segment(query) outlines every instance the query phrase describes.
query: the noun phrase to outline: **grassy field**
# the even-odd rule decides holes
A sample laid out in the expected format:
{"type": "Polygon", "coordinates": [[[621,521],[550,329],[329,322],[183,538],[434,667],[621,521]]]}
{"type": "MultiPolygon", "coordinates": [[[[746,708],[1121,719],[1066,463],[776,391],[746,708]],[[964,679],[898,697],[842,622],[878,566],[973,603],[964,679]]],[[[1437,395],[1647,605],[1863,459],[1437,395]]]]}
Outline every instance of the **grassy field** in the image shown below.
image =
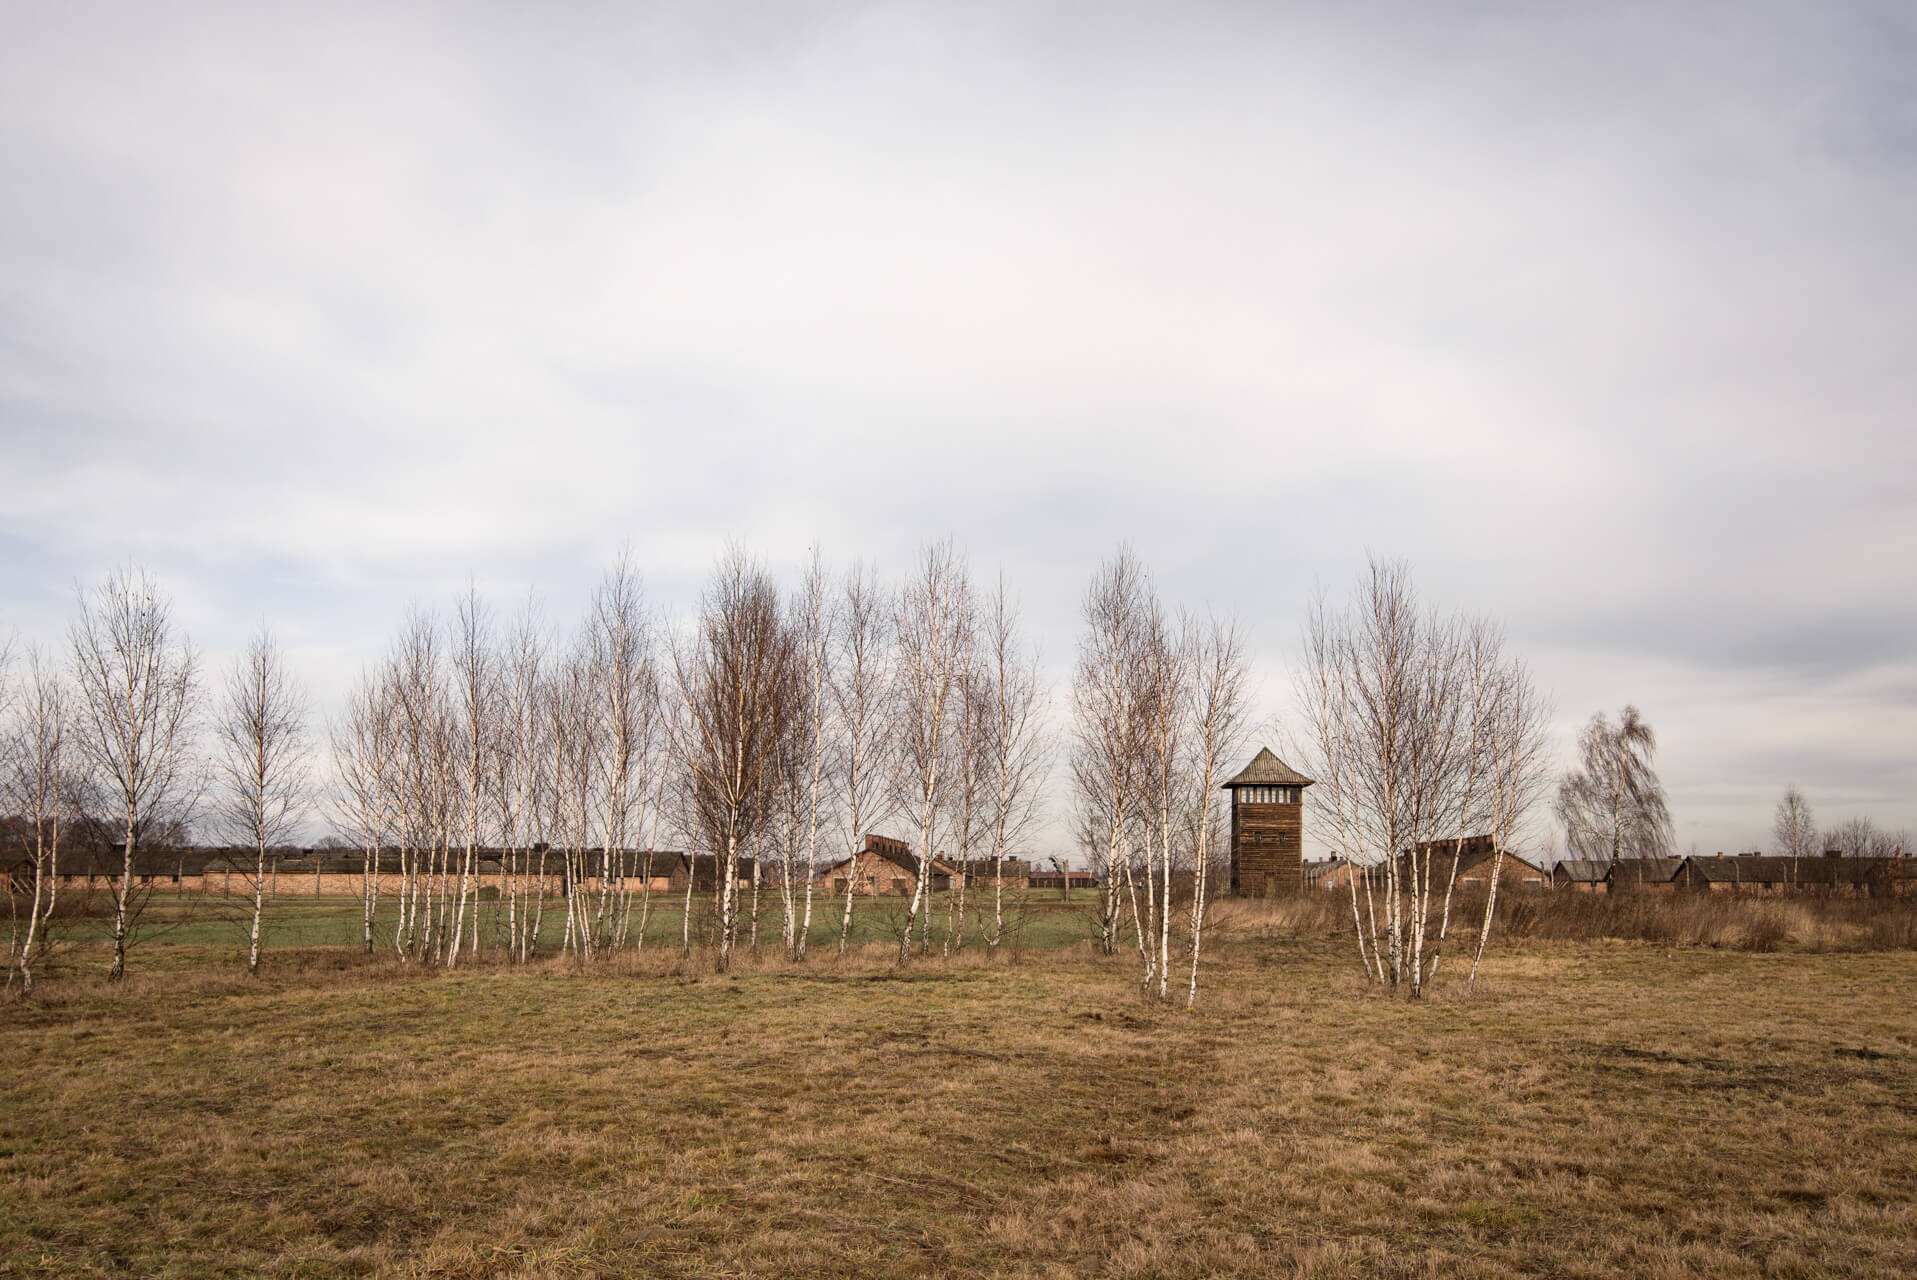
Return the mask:
{"type": "Polygon", "coordinates": [[[1493,958],[1475,996],[1446,983],[1418,1006],[1364,988],[1344,944],[1240,920],[1194,1012],[1159,1008],[1136,996],[1132,965],[1073,946],[990,962],[980,955],[893,970],[880,951],[795,968],[764,955],[725,977],[665,952],[582,971],[565,964],[428,975],[341,951],[285,953],[263,981],[201,970],[189,945],[118,988],[69,978],[36,1003],[0,1006],[0,1275],[783,1276],[1820,1276],[1917,1274],[1917,957],[1909,953],[1752,954],[1700,947],[1540,942],[1493,958]]]}
{"type": "MultiPolygon", "coordinates": [[[[135,933],[133,968],[220,964],[245,958],[252,899],[193,893],[154,893],[142,901],[135,933]]],[[[262,923],[262,941],[269,966],[281,951],[360,946],[363,938],[362,906],[357,899],[290,894],[267,901],[262,923]]],[[[1024,948],[1052,949],[1085,942],[1098,932],[1089,894],[1081,893],[1068,903],[1055,894],[1008,894],[1005,909],[1006,944],[1024,948]]],[[[58,920],[57,970],[68,974],[106,965],[111,932],[110,897],[100,890],[89,899],[86,916],[58,920]]],[[[855,943],[899,942],[908,904],[898,897],[856,900],[851,939],[855,943]]],[[[679,945],[685,933],[683,896],[658,894],[644,913],[637,899],[633,909],[634,931],[643,913],[648,944],[679,945]]],[[[843,901],[819,895],[814,900],[810,945],[837,949],[843,901]]],[[[694,945],[707,944],[717,935],[717,907],[710,892],[694,897],[691,928],[694,945]]],[[[549,900],[541,916],[540,945],[548,951],[560,951],[564,932],[564,904],[549,900]]],[[[780,905],[775,892],[762,897],[759,924],[760,942],[777,944],[781,930],[780,905]]],[[[397,902],[383,898],[377,909],[375,934],[380,948],[389,950],[398,915],[397,902]]],[[[481,903],[481,937],[488,944],[505,936],[503,917],[495,901],[481,903]]],[[[965,935],[974,942],[984,937],[989,921],[975,892],[966,906],[965,935]]],[[[944,930],[950,903],[942,894],[933,903],[934,939],[944,930]]],[[[750,905],[741,904],[742,920],[750,905]]]]}

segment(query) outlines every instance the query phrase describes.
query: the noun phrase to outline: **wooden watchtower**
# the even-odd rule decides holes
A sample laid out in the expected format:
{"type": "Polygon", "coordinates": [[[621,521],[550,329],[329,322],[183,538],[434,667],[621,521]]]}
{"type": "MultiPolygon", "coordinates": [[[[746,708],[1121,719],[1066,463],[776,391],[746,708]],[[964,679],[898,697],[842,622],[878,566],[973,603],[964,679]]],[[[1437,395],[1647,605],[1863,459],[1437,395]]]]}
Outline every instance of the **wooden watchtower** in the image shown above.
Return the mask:
{"type": "Polygon", "coordinates": [[[1231,892],[1236,896],[1271,897],[1301,893],[1303,886],[1302,832],[1302,798],[1304,788],[1314,783],[1288,766],[1266,748],[1262,748],[1245,769],[1222,786],[1232,794],[1231,835],[1231,892]]]}

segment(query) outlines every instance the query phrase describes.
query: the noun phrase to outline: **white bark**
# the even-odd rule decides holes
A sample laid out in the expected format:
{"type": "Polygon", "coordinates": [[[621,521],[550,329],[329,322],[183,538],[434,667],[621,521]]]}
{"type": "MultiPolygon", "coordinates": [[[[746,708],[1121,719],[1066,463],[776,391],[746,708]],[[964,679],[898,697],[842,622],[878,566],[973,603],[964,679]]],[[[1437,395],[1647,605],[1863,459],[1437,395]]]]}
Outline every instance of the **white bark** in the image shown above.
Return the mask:
{"type": "Polygon", "coordinates": [[[1131,831],[1136,815],[1137,770],[1142,730],[1136,694],[1140,654],[1139,627],[1154,598],[1148,574],[1129,548],[1123,548],[1095,574],[1081,604],[1085,628],[1081,636],[1073,686],[1075,740],[1073,767],[1083,833],[1102,843],[1103,879],[1100,946],[1107,955],[1116,954],[1123,891],[1130,882],[1131,831]]]}
{"type": "Polygon", "coordinates": [[[730,966],[736,922],[734,877],[740,845],[758,833],[768,814],[779,756],[788,725],[793,659],[791,643],[778,606],[777,592],[763,571],[735,547],[723,557],[704,596],[695,631],[673,643],[673,663],[676,692],[673,745],[683,791],[679,798],[683,828],[725,854],[718,887],[721,911],[718,965],[722,971],[730,966]]]}
{"type": "Polygon", "coordinates": [[[994,884],[992,926],[987,938],[988,950],[996,950],[1004,939],[1004,884],[1006,859],[1023,850],[1042,800],[1050,743],[1045,720],[1045,694],[1039,682],[1040,661],[1036,651],[1023,649],[1019,616],[1001,574],[995,592],[985,608],[982,631],[982,657],[989,685],[990,717],[987,732],[991,792],[990,835],[994,884]]]}
{"type": "Polygon", "coordinates": [[[1473,987],[1494,923],[1505,850],[1517,839],[1548,782],[1551,707],[1522,663],[1513,660],[1503,663],[1496,672],[1489,721],[1491,832],[1495,848],[1490,884],[1467,987],[1473,987]]]}
{"type": "Polygon", "coordinates": [[[197,658],[189,642],[174,633],[170,600],[142,569],[115,570],[97,589],[79,596],[78,615],[69,630],[78,707],[76,746],[118,808],[123,863],[115,890],[110,980],[124,977],[131,919],[135,853],[142,836],[156,834],[164,823],[184,829],[202,787],[193,750],[197,658]]]}
{"type": "Polygon", "coordinates": [[[898,957],[900,965],[909,960],[913,923],[929,934],[929,897],[937,850],[936,840],[949,798],[960,681],[968,663],[974,632],[972,596],[966,564],[949,540],[925,547],[912,580],[901,590],[895,601],[893,632],[896,637],[899,683],[897,713],[901,728],[901,763],[898,797],[918,833],[917,874],[898,957]]]}
{"type": "MultiPolygon", "coordinates": [[[[70,739],[70,692],[57,667],[36,649],[28,649],[26,682],[17,724],[0,747],[0,762],[8,766],[0,781],[0,800],[27,825],[31,865],[30,895],[24,929],[11,958],[21,977],[23,996],[32,996],[36,976],[34,968],[46,950],[58,893],[60,841],[85,783],[75,778],[70,739]]],[[[0,649],[0,675],[4,672],[6,652],[0,649]]]]}
{"type": "Polygon", "coordinates": [[[640,580],[626,548],[603,579],[594,598],[589,624],[596,683],[594,712],[600,721],[599,741],[604,833],[600,914],[613,916],[603,941],[609,946],[623,940],[631,900],[625,878],[652,766],[657,718],[657,672],[650,612],[644,604],[640,580]]]}
{"type": "Polygon", "coordinates": [[[1192,659],[1194,687],[1194,733],[1197,762],[1194,774],[1195,879],[1189,926],[1189,976],[1185,1000],[1188,1008],[1195,1004],[1204,931],[1207,920],[1212,833],[1218,822],[1219,771],[1240,749],[1247,698],[1248,665],[1236,621],[1212,619],[1196,634],[1192,659]]]}
{"type": "Polygon", "coordinates": [[[847,808],[843,847],[849,852],[837,952],[843,958],[849,946],[857,885],[858,853],[867,830],[880,824],[891,810],[894,793],[885,785],[892,771],[896,739],[891,709],[894,690],[891,618],[884,589],[869,566],[855,565],[844,579],[835,626],[839,640],[832,703],[842,733],[844,766],[841,781],[847,808]]]}
{"type": "Polygon", "coordinates": [[[466,928],[469,905],[473,914],[471,948],[477,949],[476,861],[481,842],[481,827],[499,727],[495,722],[498,678],[497,659],[492,643],[490,611],[471,585],[457,604],[457,633],[453,661],[456,680],[459,756],[464,845],[461,854],[457,901],[447,964],[455,967],[466,928]]]}
{"type": "Polygon", "coordinates": [[[1310,730],[1310,768],[1319,781],[1314,829],[1337,840],[1372,903],[1374,882],[1382,882],[1383,929],[1381,937],[1374,907],[1361,917],[1354,882],[1351,898],[1362,963],[1380,980],[1422,996],[1449,926],[1449,901],[1459,847],[1444,885],[1434,884],[1434,856],[1484,815],[1490,725],[1488,696],[1497,660],[1495,633],[1483,624],[1470,626],[1419,611],[1407,572],[1401,565],[1372,563],[1348,612],[1333,614],[1320,602],[1309,621],[1299,693],[1310,730]]]}

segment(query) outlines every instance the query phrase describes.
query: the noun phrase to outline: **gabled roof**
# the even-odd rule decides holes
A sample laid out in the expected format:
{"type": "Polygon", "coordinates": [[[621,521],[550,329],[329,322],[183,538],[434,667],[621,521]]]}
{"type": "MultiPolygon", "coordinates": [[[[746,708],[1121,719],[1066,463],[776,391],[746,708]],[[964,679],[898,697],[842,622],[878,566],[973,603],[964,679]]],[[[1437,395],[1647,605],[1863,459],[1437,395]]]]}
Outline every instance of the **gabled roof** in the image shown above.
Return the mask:
{"type": "MultiPolygon", "coordinates": [[[[1457,853],[1458,839],[1421,842],[1415,852],[1401,853],[1398,858],[1400,876],[1410,876],[1422,865],[1435,884],[1479,870],[1488,872],[1498,856],[1489,835],[1465,838],[1463,853],[1457,853]]],[[[1500,874],[1514,874],[1514,868],[1521,867],[1545,875],[1544,869],[1532,860],[1505,849],[1500,874]]],[[[1389,873],[1381,861],[1373,866],[1371,871],[1381,878],[1389,873]]]]}
{"type": "Polygon", "coordinates": [[[1767,884],[1789,884],[1792,879],[1791,859],[1785,857],[1746,855],[1708,857],[1699,855],[1688,859],[1690,877],[1709,883],[1714,882],[1767,884]]]}
{"type": "Polygon", "coordinates": [[[1677,857],[1650,857],[1646,858],[1622,858],[1611,864],[1614,868],[1613,879],[1638,883],[1668,883],[1676,877],[1685,860],[1677,857]]]}
{"type": "Polygon", "coordinates": [[[1306,884],[1316,884],[1353,865],[1344,857],[1334,857],[1327,860],[1305,861],[1302,865],[1303,877],[1306,884]]]}
{"type": "Polygon", "coordinates": [[[1609,875],[1613,865],[1608,861],[1594,860],[1565,859],[1558,862],[1554,869],[1554,877],[1563,883],[1603,883],[1609,875]]]}
{"type": "MultiPolygon", "coordinates": [[[[824,874],[838,869],[857,859],[869,858],[892,865],[915,876],[919,867],[917,854],[902,842],[891,842],[899,847],[873,847],[869,844],[849,857],[843,857],[818,865],[818,873],[824,874]]],[[[958,874],[955,865],[943,856],[935,856],[931,861],[931,868],[938,874],[958,874]]],[[[1017,860],[1007,859],[1008,867],[1017,860]]]]}
{"type": "Polygon", "coordinates": [[[1804,884],[1867,884],[1877,880],[1906,879],[1912,876],[1913,859],[1901,857],[1824,857],[1800,859],[1792,872],[1796,882],[1804,884]]]}
{"type": "Polygon", "coordinates": [[[1241,786],[1268,785],[1307,786],[1313,784],[1313,780],[1303,776],[1282,761],[1267,748],[1262,747],[1243,771],[1222,785],[1221,789],[1230,789],[1241,786]]]}

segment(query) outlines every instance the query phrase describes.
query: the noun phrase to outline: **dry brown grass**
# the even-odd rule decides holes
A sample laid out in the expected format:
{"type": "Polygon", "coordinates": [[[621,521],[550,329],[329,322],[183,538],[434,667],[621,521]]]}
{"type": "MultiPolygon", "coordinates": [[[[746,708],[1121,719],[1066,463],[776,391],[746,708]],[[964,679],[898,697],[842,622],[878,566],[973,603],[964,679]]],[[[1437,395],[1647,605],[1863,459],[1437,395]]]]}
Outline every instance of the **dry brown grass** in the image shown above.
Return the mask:
{"type": "MultiPolygon", "coordinates": [[[[1668,946],[1697,946],[1764,953],[1786,950],[1823,951],[1917,950],[1917,898],[1817,898],[1692,892],[1597,894],[1523,891],[1501,894],[1492,946],[1531,942],[1639,941],[1668,946]]],[[[1222,900],[1215,913],[1222,936],[1351,936],[1351,901],[1341,893],[1314,893],[1298,899],[1266,901],[1222,900]]],[[[1460,892],[1453,904],[1453,939],[1474,939],[1483,911],[1482,895],[1460,892]]]]}
{"type": "Polygon", "coordinates": [[[595,968],[419,974],[326,951],[296,958],[263,983],[215,972],[139,975],[120,989],[76,980],[38,1004],[0,1008],[0,1275],[540,1276],[1750,1276],[1893,1275],[1917,1272],[1917,1030],[1909,1008],[1917,961],[1909,954],[1757,954],[1612,943],[1547,946],[1492,958],[1475,997],[1445,983],[1421,1006],[1364,987],[1347,948],[1247,912],[1192,1014],[1138,1000],[1129,966],[1080,953],[891,968],[884,950],[796,969],[766,953],[725,977],[666,952],[595,968]]]}

